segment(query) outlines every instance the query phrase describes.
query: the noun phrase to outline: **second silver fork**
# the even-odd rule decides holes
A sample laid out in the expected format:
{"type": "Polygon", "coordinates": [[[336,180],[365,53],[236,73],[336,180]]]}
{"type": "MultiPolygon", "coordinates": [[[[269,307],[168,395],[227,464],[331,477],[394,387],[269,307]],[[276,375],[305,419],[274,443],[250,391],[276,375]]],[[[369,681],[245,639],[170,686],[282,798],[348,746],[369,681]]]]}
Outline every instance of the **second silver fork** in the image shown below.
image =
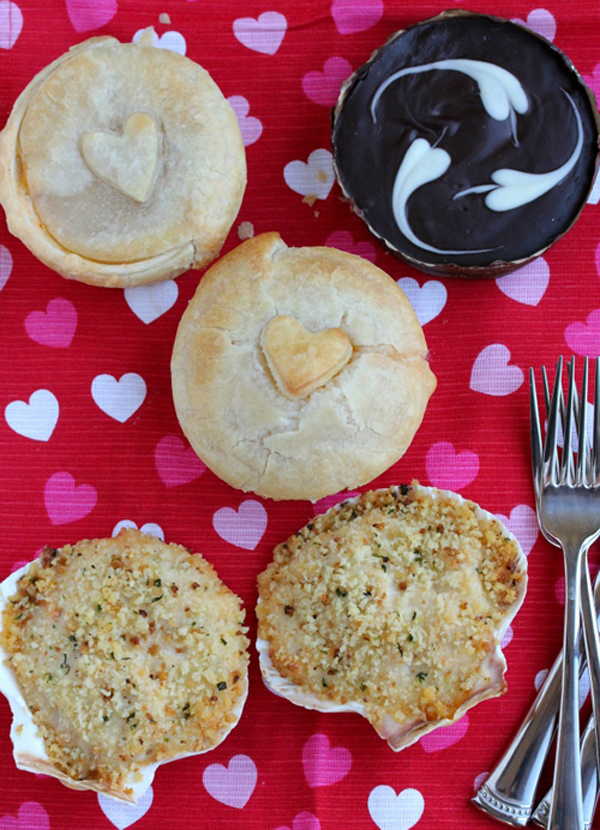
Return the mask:
{"type": "MultiPolygon", "coordinates": [[[[539,522],[545,536],[563,549],[565,569],[565,615],[561,703],[553,787],[553,795],[548,822],[549,830],[580,830],[584,827],[579,746],[579,708],[578,704],[579,660],[577,645],[582,610],[593,705],[597,724],[600,713],[600,646],[591,584],[587,563],[587,550],[600,533],[600,495],[596,473],[600,456],[600,413],[597,406],[594,421],[594,450],[590,455],[587,437],[587,409],[588,361],[585,360],[579,411],[579,418],[575,419],[575,367],[573,359],[569,366],[569,388],[565,411],[562,456],[558,450],[558,428],[562,403],[562,358],[558,362],[543,451],[538,417],[532,417],[532,449],[535,469],[539,470],[536,485],[536,504],[539,522]],[[576,464],[572,444],[572,434],[574,425],[578,443],[576,464]]],[[[600,381],[597,362],[596,388],[600,381]]],[[[533,384],[532,401],[536,398],[533,384]]]]}

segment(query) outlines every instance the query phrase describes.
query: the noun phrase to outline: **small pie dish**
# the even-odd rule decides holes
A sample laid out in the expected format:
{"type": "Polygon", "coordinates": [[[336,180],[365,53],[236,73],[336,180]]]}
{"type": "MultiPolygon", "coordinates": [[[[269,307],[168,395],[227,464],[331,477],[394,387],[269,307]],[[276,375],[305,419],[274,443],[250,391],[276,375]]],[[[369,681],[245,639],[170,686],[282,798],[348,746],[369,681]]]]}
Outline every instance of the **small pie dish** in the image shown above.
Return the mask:
{"type": "Polygon", "coordinates": [[[521,25],[501,18],[459,10],[451,10],[397,32],[345,81],[333,114],[332,141],[336,176],[352,208],[396,256],[427,273],[468,278],[499,277],[543,253],[570,229],[584,207],[592,187],[598,162],[599,120],[595,99],[568,57],[549,41],[521,25]]]}
{"type": "Polygon", "coordinates": [[[9,228],[41,261],[65,277],[100,286],[128,287],[173,277],[190,268],[203,268],[217,256],[239,210],[246,183],[245,151],[235,113],[207,72],[188,58],[153,45],[151,28],[135,43],[122,43],[111,37],[93,38],[78,44],[41,71],[19,96],[0,138],[0,202],[4,207],[9,228]]]}
{"type": "Polygon", "coordinates": [[[517,540],[493,515],[455,493],[413,484],[368,492],[345,501],[315,519],[275,549],[273,561],[259,577],[258,632],[257,648],[264,682],[270,690],[300,706],[325,712],[355,712],[365,717],[394,751],[401,750],[436,728],[454,723],[479,702],[505,693],[505,662],[500,646],[503,635],[524,599],[527,581],[527,561],[517,540]]]}
{"type": "Polygon", "coordinates": [[[17,768],[55,777],[71,789],[91,790],[134,804],[150,786],[157,768],[164,763],[208,751],[220,744],[239,721],[247,694],[248,644],[241,601],[220,581],[211,565],[198,554],[131,529],[111,539],[86,540],[56,550],[46,546],[39,559],[13,573],[0,586],[0,691],[6,696],[13,714],[11,733],[17,768]]]}
{"type": "Polygon", "coordinates": [[[195,451],[217,476],[237,488],[275,499],[305,499],[314,500],[368,482],[388,468],[404,454],[420,424],[436,381],[427,361],[427,347],[420,324],[405,294],[388,275],[364,259],[329,247],[288,248],[277,233],[267,233],[244,242],[207,271],[181,319],[175,341],[171,365],[174,402],[180,425],[195,451]]]}

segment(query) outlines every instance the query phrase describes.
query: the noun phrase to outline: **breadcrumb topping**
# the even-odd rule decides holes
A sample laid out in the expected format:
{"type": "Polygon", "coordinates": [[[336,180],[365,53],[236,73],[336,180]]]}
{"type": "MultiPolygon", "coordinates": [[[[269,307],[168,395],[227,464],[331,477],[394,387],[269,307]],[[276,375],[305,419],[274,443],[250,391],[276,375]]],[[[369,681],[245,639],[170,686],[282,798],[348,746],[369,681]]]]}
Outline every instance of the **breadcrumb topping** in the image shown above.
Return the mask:
{"type": "Polygon", "coordinates": [[[379,732],[392,717],[396,725],[450,719],[467,699],[491,681],[485,661],[498,647],[498,633],[508,612],[524,591],[523,555],[499,521],[485,519],[476,504],[437,493],[437,498],[413,481],[413,485],[368,492],[317,517],[274,550],[274,560],[259,577],[258,636],[269,643],[269,656],[278,673],[318,698],[343,705],[353,701],[363,704],[366,716],[379,732]]]}
{"type": "Polygon", "coordinates": [[[118,789],[143,765],[213,748],[239,719],[239,709],[247,690],[248,643],[241,601],[220,581],[212,566],[198,554],[132,530],[123,530],[116,538],[85,541],[56,550],[48,547],[19,581],[17,593],[11,597],[3,612],[0,644],[9,655],[6,662],[16,677],[52,764],[75,780],[93,780],[118,789]]]}

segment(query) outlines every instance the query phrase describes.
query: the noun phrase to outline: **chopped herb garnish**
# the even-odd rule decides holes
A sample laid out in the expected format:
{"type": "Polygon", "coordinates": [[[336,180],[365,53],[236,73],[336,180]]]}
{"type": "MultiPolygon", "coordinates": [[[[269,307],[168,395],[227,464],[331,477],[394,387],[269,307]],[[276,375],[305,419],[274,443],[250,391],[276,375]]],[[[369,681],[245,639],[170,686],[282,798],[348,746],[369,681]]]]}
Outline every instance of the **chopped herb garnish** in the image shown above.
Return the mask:
{"type": "Polygon", "coordinates": [[[408,642],[413,642],[414,638],[412,634],[410,632],[407,637],[408,642]]]}
{"type": "Polygon", "coordinates": [[[20,620],[23,616],[24,612],[21,612],[15,619],[16,621],[20,620]]]}
{"type": "Polygon", "coordinates": [[[418,682],[423,682],[427,676],[428,673],[426,672],[420,672],[418,674],[417,672],[416,678],[420,681],[418,682]]]}
{"type": "Polygon", "coordinates": [[[160,578],[156,578],[153,583],[155,587],[161,587],[162,583],[160,578]]]}
{"type": "Polygon", "coordinates": [[[397,644],[397,647],[399,652],[402,657],[403,655],[403,649],[401,645],[399,644],[397,644]]]}
{"type": "Polygon", "coordinates": [[[50,673],[45,673],[43,676],[46,681],[49,682],[53,680],[53,675],[50,673]]]}
{"type": "Polygon", "coordinates": [[[322,678],[322,686],[324,687],[328,687],[328,685],[324,678],[322,678]]]}
{"type": "Polygon", "coordinates": [[[125,719],[127,722],[131,720],[131,719],[135,717],[135,711],[132,711],[125,719]]]}
{"type": "Polygon", "coordinates": [[[365,691],[367,687],[366,683],[362,682],[360,686],[361,691],[365,691]]]}
{"type": "Polygon", "coordinates": [[[227,689],[227,683],[224,681],[220,681],[222,682],[217,683],[217,690],[219,691],[223,691],[227,689]]]}
{"type": "Polygon", "coordinates": [[[412,621],[414,621],[417,615],[417,612],[415,611],[413,612],[412,621]]]}
{"type": "Polygon", "coordinates": [[[77,640],[75,636],[76,635],[69,635],[68,638],[74,645],[74,647],[77,647],[77,640]]]}
{"type": "Polygon", "coordinates": [[[100,605],[99,603],[95,605],[95,609],[98,614],[100,612],[102,608],[101,603],[100,605]]]}
{"type": "Polygon", "coordinates": [[[151,603],[154,603],[162,599],[164,595],[165,594],[161,594],[161,595],[152,598],[151,603]]]}
{"type": "Polygon", "coordinates": [[[191,718],[193,715],[193,710],[191,707],[189,702],[187,702],[182,708],[182,713],[184,718],[187,719],[191,718]]]}
{"type": "Polygon", "coordinates": [[[108,715],[104,715],[102,719],[104,723],[107,723],[109,721],[110,717],[108,715]]]}
{"type": "Polygon", "coordinates": [[[220,639],[223,645],[227,645],[227,641],[222,637],[220,639]]]}
{"type": "Polygon", "coordinates": [[[70,666],[67,662],[67,656],[65,652],[63,655],[63,661],[60,665],[60,668],[64,670],[67,675],[70,671],[70,666]]]}
{"type": "Polygon", "coordinates": [[[291,606],[288,605],[284,606],[284,613],[289,616],[292,616],[294,612],[294,608],[291,606]]]}
{"type": "Polygon", "coordinates": [[[344,590],[338,587],[337,589],[336,587],[336,593],[338,597],[342,597],[342,598],[347,596],[348,592],[347,590],[344,590]]]}

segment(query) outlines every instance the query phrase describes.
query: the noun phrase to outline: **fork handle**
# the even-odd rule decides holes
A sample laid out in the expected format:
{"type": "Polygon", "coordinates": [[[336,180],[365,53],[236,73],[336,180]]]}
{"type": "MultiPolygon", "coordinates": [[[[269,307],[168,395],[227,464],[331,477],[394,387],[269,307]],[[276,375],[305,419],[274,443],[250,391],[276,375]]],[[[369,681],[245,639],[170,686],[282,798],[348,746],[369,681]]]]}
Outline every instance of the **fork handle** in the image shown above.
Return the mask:
{"type": "Polygon", "coordinates": [[[599,766],[600,756],[600,641],[594,600],[588,564],[588,548],[586,547],[583,557],[582,604],[582,615],[584,635],[590,681],[590,688],[594,717],[596,744],[596,765],[599,766]]]}
{"type": "Polygon", "coordinates": [[[579,742],[579,703],[578,698],[579,676],[579,650],[577,646],[580,629],[582,553],[578,547],[566,543],[564,547],[565,559],[565,611],[561,699],[553,784],[553,795],[548,823],[548,830],[584,830],[579,742]]]}

